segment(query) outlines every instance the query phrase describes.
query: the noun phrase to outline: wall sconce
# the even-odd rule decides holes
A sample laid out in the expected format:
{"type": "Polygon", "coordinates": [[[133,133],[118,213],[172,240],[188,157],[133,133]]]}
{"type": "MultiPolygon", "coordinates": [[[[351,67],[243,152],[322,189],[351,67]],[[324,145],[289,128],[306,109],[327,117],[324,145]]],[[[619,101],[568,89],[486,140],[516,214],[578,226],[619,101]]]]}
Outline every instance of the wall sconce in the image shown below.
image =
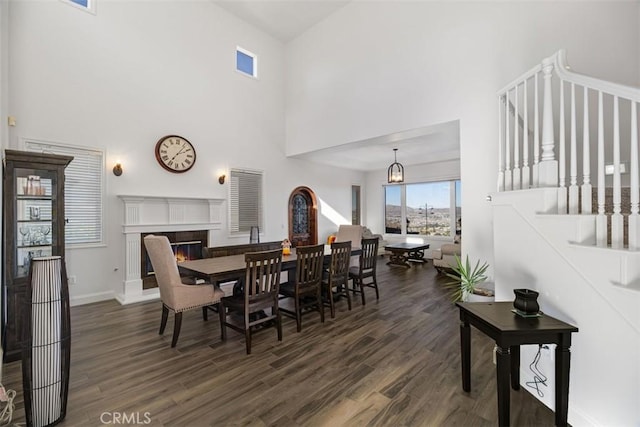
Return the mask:
{"type": "Polygon", "coordinates": [[[120,162],[117,162],[113,168],[113,172],[115,176],[121,176],[123,172],[123,170],[122,166],[120,162]]]}
{"type": "Polygon", "coordinates": [[[219,184],[223,185],[225,182],[226,176],[227,175],[223,174],[219,176],[218,180],[219,184]]]}

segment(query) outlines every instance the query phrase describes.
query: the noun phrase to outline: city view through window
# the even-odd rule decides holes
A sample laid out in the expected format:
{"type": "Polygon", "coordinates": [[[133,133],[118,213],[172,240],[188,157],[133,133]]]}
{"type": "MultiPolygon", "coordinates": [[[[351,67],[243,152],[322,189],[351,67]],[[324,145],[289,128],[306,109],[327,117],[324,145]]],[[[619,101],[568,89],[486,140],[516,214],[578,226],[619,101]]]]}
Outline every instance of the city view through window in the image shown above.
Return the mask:
{"type": "Polygon", "coordinates": [[[460,180],[448,181],[385,186],[385,232],[392,234],[413,234],[433,236],[450,236],[461,231],[460,180]]]}

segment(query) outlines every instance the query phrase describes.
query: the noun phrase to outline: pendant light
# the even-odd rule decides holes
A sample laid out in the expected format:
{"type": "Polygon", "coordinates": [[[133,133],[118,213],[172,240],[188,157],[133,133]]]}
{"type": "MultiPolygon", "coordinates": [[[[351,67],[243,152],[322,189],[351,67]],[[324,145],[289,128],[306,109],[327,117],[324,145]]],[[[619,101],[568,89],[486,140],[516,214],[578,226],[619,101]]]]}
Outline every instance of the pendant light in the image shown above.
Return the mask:
{"type": "Polygon", "coordinates": [[[401,164],[397,162],[397,148],[394,148],[394,163],[391,164],[388,169],[388,183],[402,183],[404,180],[404,168],[401,164]]]}

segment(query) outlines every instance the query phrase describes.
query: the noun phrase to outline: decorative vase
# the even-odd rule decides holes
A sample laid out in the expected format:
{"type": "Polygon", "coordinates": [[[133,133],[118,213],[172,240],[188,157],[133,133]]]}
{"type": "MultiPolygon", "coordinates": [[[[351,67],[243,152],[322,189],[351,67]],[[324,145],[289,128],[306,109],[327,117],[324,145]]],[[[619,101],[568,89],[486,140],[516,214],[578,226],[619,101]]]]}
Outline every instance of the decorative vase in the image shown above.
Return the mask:
{"type": "Polygon", "coordinates": [[[64,262],[59,255],[49,257],[35,257],[31,261],[23,314],[23,323],[22,371],[26,421],[28,426],[47,426],[56,424],[63,420],[66,414],[70,367],[70,309],[67,276],[64,262]]]}
{"type": "Polygon", "coordinates": [[[525,314],[537,314],[540,308],[537,299],[539,293],[535,291],[528,289],[513,289],[516,297],[513,304],[515,309],[525,314]]]}

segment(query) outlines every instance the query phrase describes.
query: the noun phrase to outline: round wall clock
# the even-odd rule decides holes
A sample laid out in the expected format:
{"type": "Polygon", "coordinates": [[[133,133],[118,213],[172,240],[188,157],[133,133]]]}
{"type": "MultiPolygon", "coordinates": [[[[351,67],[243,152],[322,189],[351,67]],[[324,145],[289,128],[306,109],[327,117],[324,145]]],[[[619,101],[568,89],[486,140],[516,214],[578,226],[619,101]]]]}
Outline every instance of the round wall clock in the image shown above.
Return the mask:
{"type": "Polygon", "coordinates": [[[183,173],[191,169],[195,163],[196,159],[196,153],[192,144],[186,139],[180,136],[174,135],[169,135],[161,138],[157,143],[155,149],[155,156],[160,165],[169,172],[178,173],[183,173]]]}

